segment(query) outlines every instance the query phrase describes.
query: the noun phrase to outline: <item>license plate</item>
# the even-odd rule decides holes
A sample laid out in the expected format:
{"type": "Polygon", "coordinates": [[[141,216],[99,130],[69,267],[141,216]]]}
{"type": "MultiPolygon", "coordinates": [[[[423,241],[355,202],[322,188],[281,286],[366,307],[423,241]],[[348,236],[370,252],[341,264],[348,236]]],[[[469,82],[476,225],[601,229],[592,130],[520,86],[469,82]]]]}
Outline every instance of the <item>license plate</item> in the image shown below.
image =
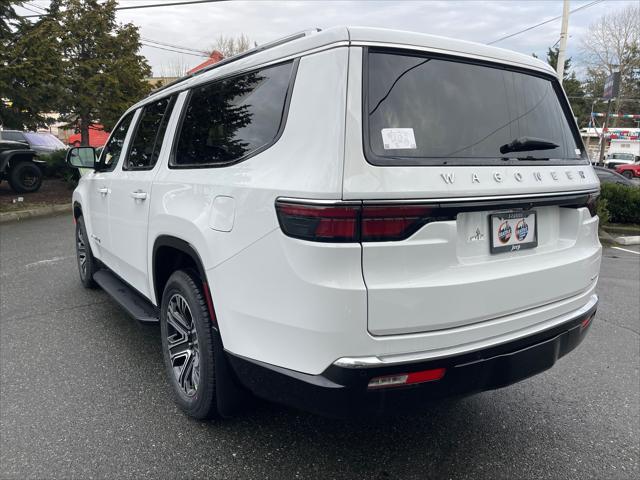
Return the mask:
{"type": "Polygon", "coordinates": [[[490,219],[491,241],[490,245],[491,253],[497,253],[515,251],[536,247],[538,243],[537,240],[537,226],[536,213],[533,211],[508,211],[490,214],[490,219]]]}

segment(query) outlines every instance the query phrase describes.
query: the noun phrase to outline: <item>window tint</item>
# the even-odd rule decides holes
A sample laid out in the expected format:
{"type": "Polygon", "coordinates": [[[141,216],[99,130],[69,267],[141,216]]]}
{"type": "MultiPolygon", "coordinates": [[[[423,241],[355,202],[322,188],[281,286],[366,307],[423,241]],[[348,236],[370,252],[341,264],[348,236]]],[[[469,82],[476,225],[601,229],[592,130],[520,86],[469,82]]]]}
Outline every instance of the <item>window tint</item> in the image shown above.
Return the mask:
{"type": "Polygon", "coordinates": [[[134,112],[132,112],[122,118],[112,133],[110,139],[103,149],[100,160],[101,167],[100,169],[104,171],[110,171],[114,169],[120,157],[127,132],[131,124],[134,112]]]}
{"type": "Polygon", "coordinates": [[[1,134],[2,138],[6,140],[12,141],[16,141],[25,142],[26,140],[21,132],[3,131],[1,134]]]}
{"type": "Polygon", "coordinates": [[[176,166],[215,166],[234,162],[270,144],[276,137],[281,126],[286,97],[294,63],[290,62],[285,64],[230,78],[195,88],[191,93],[184,115],[175,155],[172,164],[176,166]]]}
{"type": "Polygon", "coordinates": [[[365,126],[368,130],[368,147],[375,157],[389,159],[387,164],[400,163],[407,158],[413,164],[441,162],[451,159],[497,159],[507,157],[525,157],[563,159],[580,158],[573,135],[553,84],[549,79],[501,68],[460,62],[455,60],[372,50],[368,55],[367,100],[365,107],[365,126]],[[500,153],[500,147],[522,137],[533,137],[557,144],[556,148],[500,153]]]}
{"type": "Polygon", "coordinates": [[[156,101],[144,107],[136,128],[125,164],[123,169],[149,169],[153,167],[157,161],[175,97],[167,97],[156,101]]]}

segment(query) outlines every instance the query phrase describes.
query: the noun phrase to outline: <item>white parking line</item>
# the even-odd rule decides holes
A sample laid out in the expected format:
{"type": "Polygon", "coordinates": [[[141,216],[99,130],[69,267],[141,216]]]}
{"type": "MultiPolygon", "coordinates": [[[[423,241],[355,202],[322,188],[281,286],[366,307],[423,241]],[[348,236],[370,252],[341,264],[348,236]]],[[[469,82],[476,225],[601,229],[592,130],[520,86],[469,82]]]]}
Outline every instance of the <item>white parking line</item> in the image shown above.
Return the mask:
{"type": "Polygon", "coordinates": [[[612,247],[610,248],[615,249],[631,253],[638,255],[640,255],[640,252],[635,251],[622,248],[618,247],[612,247]]]}

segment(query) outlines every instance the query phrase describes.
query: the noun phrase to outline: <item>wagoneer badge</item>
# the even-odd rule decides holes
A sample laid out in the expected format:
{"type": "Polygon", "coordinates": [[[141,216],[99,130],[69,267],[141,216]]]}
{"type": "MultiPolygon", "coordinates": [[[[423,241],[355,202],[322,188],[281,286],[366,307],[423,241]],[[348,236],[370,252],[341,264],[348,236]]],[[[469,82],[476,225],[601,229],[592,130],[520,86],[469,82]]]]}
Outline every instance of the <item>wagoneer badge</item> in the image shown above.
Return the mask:
{"type": "MultiPolygon", "coordinates": [[[[544,173],[535,170],[532,174],[533,178],[538,182],[543,182],[547,180],[559,181],[561,174],[557,171],[551,171],[544,173]]],[[[572,181],[586,179],[586,176],[583,170],[571,171],[573,170],[566,170],[563,172],[567,179],[572,181]]],[[[456,180],[454,171],[440,174],[443,181],[448,184],[453,184],[456,180]]],[[[491,177],[496,183],[503,183],[507,178],[500,172],[492,172],[491,177]]],[[[513,173],[513,178],[518,182],[523,182],[526,178],[524,174],[518,170],[513,173]]],[[[470,177],[471,179],[471,183],[481,183],[481,178],[477,172],[472,172],[470,177]]]]}

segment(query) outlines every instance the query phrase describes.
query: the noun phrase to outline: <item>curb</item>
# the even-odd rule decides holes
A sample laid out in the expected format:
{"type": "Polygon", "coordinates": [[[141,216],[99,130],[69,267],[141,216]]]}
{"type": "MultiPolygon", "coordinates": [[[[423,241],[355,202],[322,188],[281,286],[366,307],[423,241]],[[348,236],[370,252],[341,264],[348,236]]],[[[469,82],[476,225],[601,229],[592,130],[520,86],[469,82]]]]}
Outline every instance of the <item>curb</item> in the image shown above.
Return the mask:
{"type": "Polygon", "coordinates": [[[71,204],[58,205],[54,205],[27,210],[0,213],[0,224],[20,221],[29,218],[34,218],[52,216],[61,214],[71,212],[71,204]]]}
{"type": "Polygon", "coordinates": [[[640,236],[621,236],[615,238],[615,242],[622,245],[640,245],[640,236]]]}

